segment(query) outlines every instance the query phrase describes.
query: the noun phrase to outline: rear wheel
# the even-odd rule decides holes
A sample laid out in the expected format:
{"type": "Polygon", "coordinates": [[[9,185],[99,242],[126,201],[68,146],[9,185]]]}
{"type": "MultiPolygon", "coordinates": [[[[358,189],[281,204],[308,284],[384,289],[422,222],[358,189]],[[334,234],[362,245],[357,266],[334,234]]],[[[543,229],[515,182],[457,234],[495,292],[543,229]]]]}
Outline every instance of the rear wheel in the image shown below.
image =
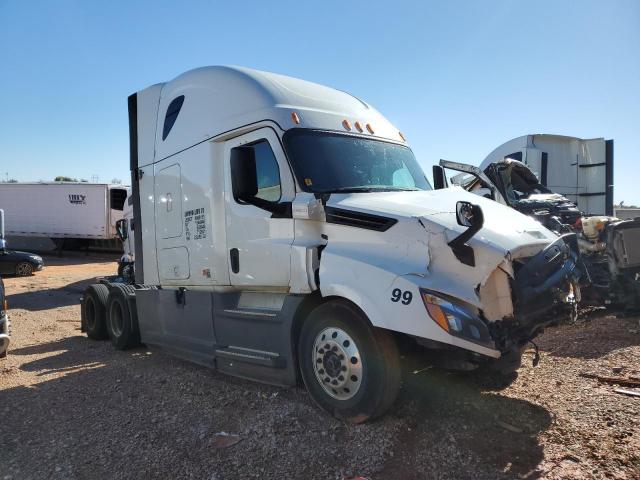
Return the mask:
{"type": "Polygon", "coordinates": [[[121,284],[113,284],[107,302],[107,331],[112,344],[116,349],[121,350],[132,348],[140,344],[140,337],[136,312],[129,307],[129,296],[135,292],[133,286],[121,284]]]}
{"type": "Polygon", "coordinates": [[[88,337],[95,340],[107,339],[106,319],[106,308],[109,291],[105,285],[101,284],[93,284],[86,289],[84,294],[81,306],[81,320],[88,337]]]}
{"type": "Polygon", "coordinates": [[[360,423],[383,414],[393,403],[399,390],[401,374],[398,350],[392,335],[386,331],[370,327],[364,314],[353,304],[340,300],[333,300],[319,306],[309,315],[302,328],[299,341],[298,355],[301,372],[306,386],[312,398],[318,405],[338,418],[354,423],[360,423]]]}
{"type": "Polygon", "coordinates": [[[17,264],[16,269],[16,275],[19,276],[31,276],[33,273],[34,268],[32,264],[28,262],[21,262],[17,264]]]}

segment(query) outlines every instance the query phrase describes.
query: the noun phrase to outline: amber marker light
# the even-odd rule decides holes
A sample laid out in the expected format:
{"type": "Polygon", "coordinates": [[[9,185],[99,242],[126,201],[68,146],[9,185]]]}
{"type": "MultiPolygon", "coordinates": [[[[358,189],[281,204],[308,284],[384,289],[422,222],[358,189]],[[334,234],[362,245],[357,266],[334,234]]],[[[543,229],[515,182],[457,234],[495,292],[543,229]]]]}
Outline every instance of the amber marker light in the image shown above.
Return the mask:
{"type": "Polygon", "coordinates": [[[426,292],[422,292],[423,301],[427,309],[429,315],[441,328],[447,332],[449,332],[449,324],[446,316],[439,304],[440,300],[436,297],[426,292]]]}
{"type": "Polygon", "coordinates": [[[371,124],[367,123],[366,126],[366,128],[370,134],[374,134],[375,133],[373,127],[372,128],[371,124]]]}
{"type": "Polygon", "coordinates": [[[358,131],[358,132],[362,133],[363,132],[363,128],[360,122],[358,121],[356,121],[354,125],[355,125],[355,127],[358,131]]]}
{"type": "Polygon", "coordinates": [[[300,124],[300,118],[297,112],[291,112],[291,116],[293,123],[297,125],[300,124]]]}
{"type": "Polygon", "coordinates": [[[402,132],[398,132],[401,139],[406,142],[406,139],[402,132]]]}
{"type": "Polygon", "coordinates": [[[344,130],[350,131],[351,129],[351,123],[346,119],[345,118],[342,122],[342,126],[346,129],[344,130]]]}

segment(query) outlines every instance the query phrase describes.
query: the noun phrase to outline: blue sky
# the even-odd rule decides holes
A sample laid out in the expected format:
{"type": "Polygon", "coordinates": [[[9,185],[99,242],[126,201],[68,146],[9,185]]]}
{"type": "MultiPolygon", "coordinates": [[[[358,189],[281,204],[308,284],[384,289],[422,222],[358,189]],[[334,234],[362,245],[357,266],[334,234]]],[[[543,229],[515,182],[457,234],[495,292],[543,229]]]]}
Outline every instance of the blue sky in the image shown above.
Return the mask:
{"type": "Polygon", "coordinates": [[[640,1],[553,1],[279,2],[48,1],[0,0],[0,174],[22,180],[50,180],[59,175],[108,181],[115,177],[128,181],[128,136],[126,99],[129,94],[157,82],[168,80],[188,69],[205,65],[236,64],[299,77],[352,92],[375,106],[404,132],[426,170],[441,158],[478,164],[493,148],[514,137],[530,133],[550,133],[615,139],[615,201],[640,204],[637,166],[640,152],[640,1]]]}

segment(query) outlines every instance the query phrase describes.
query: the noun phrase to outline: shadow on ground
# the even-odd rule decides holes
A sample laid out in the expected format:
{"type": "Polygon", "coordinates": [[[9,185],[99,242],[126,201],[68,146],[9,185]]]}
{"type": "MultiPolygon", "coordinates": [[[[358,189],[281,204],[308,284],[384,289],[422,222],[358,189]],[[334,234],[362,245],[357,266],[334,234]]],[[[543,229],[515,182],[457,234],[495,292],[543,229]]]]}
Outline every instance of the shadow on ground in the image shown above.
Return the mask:
{"type": "Polygon", "coordinates": [[[523,400],[511,398],[496,392],[496,386],[485,387],[480,380],[466,374],[449,372],[435,367],[418,373],[405,372],[404,384],[397,405],[400,413],[408,417],[408,429],[397,442],[393,457],[387,464],[381,478],[410,480],[426,478],[425,473],[438,470],[438,465],[447,465],[444,471],[452,473],[451,478],[523,478],[532,479],[541,477],[537,467],[543,459],[543,450],[536,437],[551,425],[551,416],[545,408],[523,400]],[[457,464],[469,465],[465,458],[473,457],[479,463],[477,471],[458,470],[457,464]]]}
{"type": "Polygon", "coordinates": [[[22,309],[30,311],[39,311],[80,304],[80,299],[87,286],[95,281],[94,279],[88,279],[68,284],[57,288],[26,291],[21,293],[11,294],[11,290],[7,289],[7,297],[10,309],[22,309]]]}
{"type": "Polygon", "coordinates": [[[536,468],[544,455],[536,437],[551,424],[548,411],[531,403],[488,392],[461,377],[434,369],[416,375],[408,374],[396,406],[385,418],[361,426],[345,425],[315,408],[302,387],[286,390],[234,379],[144,348],[123,352],[114,352],[108,342],[95,342],[79,335],[50,343],[17,348],[9,354],[28,361],[17,366],[20,370],[36,373],[40,384],[0,390],[0,407],[4,407],[0,445],[0,461],[4,472],[18,478],[36,478],[45,473],[61,478],[141,478],[156,477],[235,478],[251,478],[261,471],[260,478],[328,478],[329,473],[367,464],[366,457],[389,457],[379,473],[359,469],[352,474],[366,474],[375,479],[468,478],[537,478],[536,468]],[[211,440],[217,431],[241,432],[242,442],[228,449],[216,449],[211,440]]]}

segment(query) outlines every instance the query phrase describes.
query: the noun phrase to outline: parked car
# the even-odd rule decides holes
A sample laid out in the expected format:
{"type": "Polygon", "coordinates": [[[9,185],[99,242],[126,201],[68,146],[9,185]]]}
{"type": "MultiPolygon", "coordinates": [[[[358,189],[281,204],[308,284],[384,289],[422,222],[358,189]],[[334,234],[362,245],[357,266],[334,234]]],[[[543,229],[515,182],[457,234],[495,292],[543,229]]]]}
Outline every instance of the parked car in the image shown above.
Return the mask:
{"type": "Polygon", "coordinates": [[[42,270],[44,265],[43,260],[40,256],[31,253],[6,249],[2,249],[0,252],[0,274],[10,274],[20,276],[29,276],[33,274],[33,272],[42,270]]]}
{"type": "Polygon", "coordinates": [[[9,328],[10,326],[7,311],[7,303],[6,301],[4,284],[2,279],[0,276],[0,359],[6,356],[7,349],[10,342],[10,333],[9,328]]]}

